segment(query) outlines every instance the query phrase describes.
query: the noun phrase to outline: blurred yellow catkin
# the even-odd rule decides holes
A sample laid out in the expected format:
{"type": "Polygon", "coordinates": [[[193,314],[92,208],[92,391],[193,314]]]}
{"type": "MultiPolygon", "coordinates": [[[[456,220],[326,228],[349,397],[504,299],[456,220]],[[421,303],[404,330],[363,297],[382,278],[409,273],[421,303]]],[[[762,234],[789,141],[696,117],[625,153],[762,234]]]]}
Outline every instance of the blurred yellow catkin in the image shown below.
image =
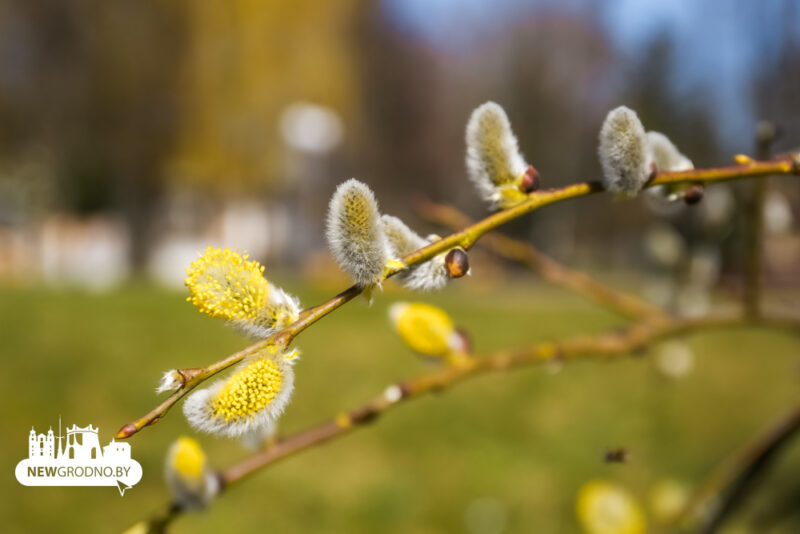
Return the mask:
{"type": "Polygon", "coordinates": [[[579,491],[576,504],[576,511],[578,519],[584,531],[588,534],[643,534],[646,530],[646,523],[644,514],[641,507],[631,495],[623,488],[613,483],[602,480],[594,480],[584,484],[579,491]]]}
{"type": "Polygon", "coordinates": [[[175,502],[183,509],[191,510],[204,508],[211,501],[218,491],[219,485],[216,477],[208,468],[205,454],[197,441],[189,437],[181,436],[169,448],[165,464],[165,480],[175,502]]]}
{"type": "Polygon", "coordinates": [[[392,305],[389,310],[389,315],[394,327],[406,345],[419,354],[433,358],[441,359],[450,363],[461,363],[466,357],[466,349],[463,337],[456,329],[452,319],[440,308],[421,302],[399,302],[392,305]]]}

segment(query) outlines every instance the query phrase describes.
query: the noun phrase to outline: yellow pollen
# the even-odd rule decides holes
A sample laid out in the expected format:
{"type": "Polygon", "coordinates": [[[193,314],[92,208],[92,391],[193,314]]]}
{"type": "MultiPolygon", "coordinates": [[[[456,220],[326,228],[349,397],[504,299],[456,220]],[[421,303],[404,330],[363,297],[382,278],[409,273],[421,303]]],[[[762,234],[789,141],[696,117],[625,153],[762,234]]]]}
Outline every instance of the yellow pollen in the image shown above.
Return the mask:
{"type": "Polygon", "coordinates": [[[348,231],[352,237],[360,241],[369,241],[373,240],[374,229],[373,229],[372,220],[374,216],[369,197],[361,190],[357,188],[352,188],[344,198],[344,217],[348,224],[348,231]]]}
{"type": "Polygon", "coordinates": [[[203,474],[206,463],[206,457],[200,446],[194,439],[182,436],[172,445],[172,466],[176,472],[186,478],[195,479],[199,478],[203,474]]]}
{"type": "Polygon", "coordinates": [[[249,260],[247,254],[240,254],[227,248],[223,249],[208,247],[204,253],[188,267],[185,282],[190,292],[189,300],[201,311],[213,317],[219,317],[230,321],[237,320],[257,320],[268,304],[269,284],[263,276],[264,267],[255,261],[249,260]]]}
{"type": "Polygon", "coordinates": [[[478,142],[484,162],[490,170],[490,178],[496,187],[513,183],[516,177],[512,173],[511,154],[509,154],[505,141],[512,135],[507,121],[495,108],[486,108],[479,118],[478,142]]]}
{"type": "Polygon", "coordinates": [[[250,418],[267,406],[281,390],[283,381],[283,373],[277,363],[271,358],[264,358],[251,363],[241,370],[231,376],[211,403],[212,416],[223,418],[226,422],[230,421],[250,418]]]}

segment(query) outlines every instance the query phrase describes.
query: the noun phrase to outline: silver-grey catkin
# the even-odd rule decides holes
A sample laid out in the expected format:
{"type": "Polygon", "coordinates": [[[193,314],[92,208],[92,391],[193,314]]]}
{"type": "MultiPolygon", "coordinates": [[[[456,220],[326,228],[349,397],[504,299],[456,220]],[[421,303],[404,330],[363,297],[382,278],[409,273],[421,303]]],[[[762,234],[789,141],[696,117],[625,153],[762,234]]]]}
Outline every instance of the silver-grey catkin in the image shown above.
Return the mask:
{"type": "Polygon", "coordinates": [[[635,196],[644,186],[650,177],[652,160],[644,128],[636,113],[625,106],[621,106],[608,113],[600,132],[598,153],[604,176],[604,185],[608,191],[627,196],[635,196]]]}
{"type": "Polygon", "coordinates": [[[382,280],[386,264],[391,258],[391,252],[381,224],[377,201],[369,187],[355,179],[351,179],[338,186],[330,201],[327,219],[326,237],[330,251],[341,268],[350,276],[354,283],[362,287],[377,283],[382,280]]]}

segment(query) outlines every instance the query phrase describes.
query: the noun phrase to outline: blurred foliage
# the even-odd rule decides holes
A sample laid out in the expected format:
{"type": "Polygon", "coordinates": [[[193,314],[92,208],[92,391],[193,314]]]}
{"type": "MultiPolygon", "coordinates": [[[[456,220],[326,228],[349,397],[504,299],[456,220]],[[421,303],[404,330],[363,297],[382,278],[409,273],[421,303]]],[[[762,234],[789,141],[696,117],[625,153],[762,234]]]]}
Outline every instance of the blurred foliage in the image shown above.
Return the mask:
{"type": "MultiPolygon", "coordinates": [[[[23,205],[0,206],[0,220],[35,217],[53,210],[88,214],[100,211],[121,211],[131,232],[133,267],[142,267],[157,237],[171,231],[169,210],[179,193],[195,189],[212,202],[226,196],[277,197],[297,213],[297,243],[319,243],[307,229],[319,227],[326,199],[335,183],[354,175],[373,186],[387,211],[409,218],[409,201],[418,193],[481,210],[464,177],[464,126],[470,111],[485,100],[496,100],[507,109],[525,156],[541,171],[545,187],[600,177],[596,149],[598,127],[608,109],[624,103],[638,110],[648,128],[664,131],[698,165],[723,164],[732,151],[749,151],[752,145],[731,146],[730,139],[751,139],[750,130],[731,137],[718,119],[718,104],[727,92],[686,79],[686,72],[706,60],[665,25],[638,40],[641,46],[627,47],[612,34],[619,1],[602,6],[579,1],[571,9],[542,0],[523,6],[501,1],[496,16],[480,22],[454,15],[440,33],[461,46],[456,49],[438,46],[401,26],[392,1],[291,2],[237,0],[222,2],[94,0],[39,2],[0,0],[0,188],[23,205]],[[297,154],[281,137],[279,123],[286,106],[303,100],[335,111],[345,129],[344,143],[325,157],[297,154]],[[36,180],[27,179],[31,162],[41,167],[36,180]],[[53,182],[40,195],[41,182],[53,182]]],[[[736,35],[748,44],[735,48],[748,54],[739,59],[718,45],[704,52],[720,56],[720,72],[734,59],[745,80],[738,89],[747,105],[729,113],[773,119],[785,132],[776,150],[798,139],[800,110],[794,97],[800,78],[800,34],[791,25],[797,9],[787,0],[768,8],[748,2],[716,2],[683,8],[686,16],[702,17],[718,9],[717,32],[740,27],[743,19],[755,21],[753,31],[736,35]]],[[[542,249],[564,257],[574,253],[575,243],[590,249],[598,235],[616,234],[620,239],[601,248],[606,257],[631,261],[630,229],[650,215],[632,203],[626,210],[609,210],[606,202],[581,201],[581,218],[571,206],[544,211],[511,226],[509,231],[534,238],[542,249]]],[[[712,33],[693,36],[700,43],[716,38],[712,33]]]]}
{"type": "Polygon", "coordinates": [[[308,101],[331,107],[350,118],[357,113],[359,93],[354,77],[351,33],[354,14],[362,2],[351,0],[323,3],[306,0],[288,3],[236,0],[229,2],[184,2],[183,7],[188,36],[180,86],[182,130],[176,153],[171,158],[171,174],[179,181],[199,182],[224,188],[256,189],[266,183],[283,180],[284,147],[279,135],[278,122],[281,110],[294,101],[308,101]]]}

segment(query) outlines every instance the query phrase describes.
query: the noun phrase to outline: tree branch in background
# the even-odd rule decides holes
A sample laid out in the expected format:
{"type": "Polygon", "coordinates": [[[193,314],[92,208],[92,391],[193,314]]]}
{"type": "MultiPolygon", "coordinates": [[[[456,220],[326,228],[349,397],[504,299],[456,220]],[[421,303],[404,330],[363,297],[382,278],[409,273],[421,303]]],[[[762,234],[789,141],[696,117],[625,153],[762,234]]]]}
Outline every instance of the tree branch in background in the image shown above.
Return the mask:
{"type": "MultiPolygon", "coordinates": [[[[612,311],[630,319],[663,319],[667,316],[662,310],[630,294],[611,288],[580,271],[570,269],[537,250],[533,245],[497,233],[493,233],[483,237],[480,245],[501,257],[521,263],[540,275],[547,281],[572,291],[607,308],[612,311]]],[[[425,199],[417,202],[417,210],[421,217],[429,221],[452,229],[468,225],[472,222],[467,216],[455,208],[447,205],[438,204],[425,199]]]]}
{"type": "MultiPolygon", "coordinates": [[[[430,393],[443,391],[468,379],[486,374],[551,362],[592,361],[605,361],[637,353],[654,342],[695,332],[755,325],[786,330],[796,333],[800,333],[800,317],[773,315],[764,315],[756,319],[737,315],[692,319],[671,319],[660,322],[638,322],[623,330],[614,330],[593,336],[579,336],[562,341],[538,343],[529,347],[512,350],[504,350],[482,357],[471,357],[462,364],[444,367],[389,386],[381,393],[359,407],[339,414],[325,422],[285,438],[219,473],[223,491],[268,466],[288,457],[344,436],[374,421],[398,404],[430,393]]],[[[150,531],[156,532],[181,514],[181,510],[169,505],[162,513],[147,520],[150,531]]]]}

